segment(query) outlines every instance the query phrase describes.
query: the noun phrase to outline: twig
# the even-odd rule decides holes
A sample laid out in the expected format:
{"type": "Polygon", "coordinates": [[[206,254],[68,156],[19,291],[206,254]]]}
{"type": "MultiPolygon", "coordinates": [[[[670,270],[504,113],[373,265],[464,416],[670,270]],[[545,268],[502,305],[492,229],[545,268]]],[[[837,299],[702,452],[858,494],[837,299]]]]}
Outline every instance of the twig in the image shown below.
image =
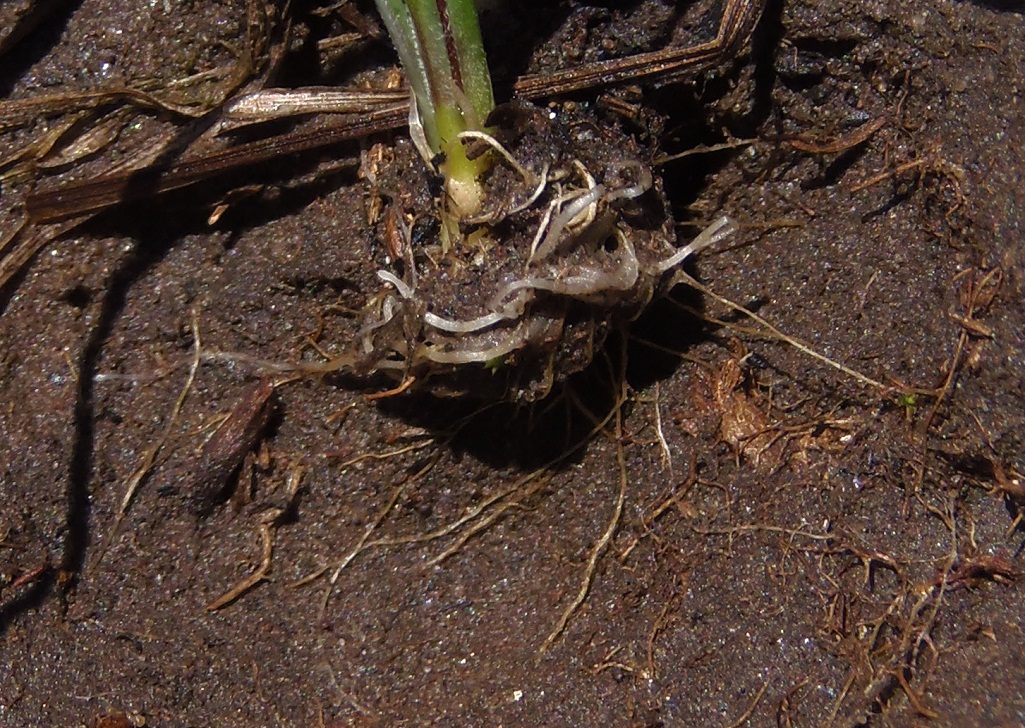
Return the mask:
{"type": "Polygon", "coordinates": [[[700,145],[681,152],[655,158],[652,165],[659,166],[663,166],[668,163],[692,156],[702,154],[706,154],[753,145],[759,140],[756,139],[736,139],[731,141],[710,145],[700,145]]]}
{"type": "Polygon", "coordinates": [[[721,535],[732,536],[738,533],[747,532],[757,532],[761,531],[785,534],[792,538],[801,537],[808,538],[812,540],[826,541],[836,539],[838,535],[829,533],[819,534],[798,529],[791,529],[777,526],[754,524],[744,524],[728,528],[720,529],[703,529],[694,527],[694,531],[700,535],[721,535]]]}

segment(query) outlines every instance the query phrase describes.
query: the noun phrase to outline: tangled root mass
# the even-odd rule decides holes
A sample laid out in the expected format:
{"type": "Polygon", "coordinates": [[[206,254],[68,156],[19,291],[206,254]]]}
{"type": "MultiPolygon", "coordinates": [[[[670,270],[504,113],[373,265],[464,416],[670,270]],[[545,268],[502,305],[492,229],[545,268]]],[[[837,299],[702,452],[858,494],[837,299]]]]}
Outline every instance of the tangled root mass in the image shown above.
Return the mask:
{"type": "Polygon", "coordinates": [[[398,208],[402,252],[377,273],[383,287],[367,306],[352,350],[338,362],[358,374],[388,373],[440,395],[462,395],[528,401],[543,398],[557,381],[587,366],[612,325],[635,319],[688,255],[729,233],[731,225],[724,217],[685,248],[676,249],[673,219],[661,187],[630,138],[580,112],[556,114],[524,104],[502,107],[494,117],[494,135],[468,132],[464,141],[470,151],[494,157],[485,179],[485,208],[460,224],[457,236],[414,244],[412,230],[436,220],[438,205],[429,193],[430,175],[408,173],[423,162],[408,153],[380,169],[373,181],[378,193],[398,208]]]}

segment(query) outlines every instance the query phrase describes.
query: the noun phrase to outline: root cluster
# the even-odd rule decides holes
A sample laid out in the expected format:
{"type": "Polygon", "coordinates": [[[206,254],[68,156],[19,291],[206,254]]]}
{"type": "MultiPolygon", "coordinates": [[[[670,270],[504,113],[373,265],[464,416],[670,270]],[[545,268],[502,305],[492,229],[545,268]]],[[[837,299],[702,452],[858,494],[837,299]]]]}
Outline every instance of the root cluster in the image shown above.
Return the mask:
{"type": "MultiPolygon", "coordinates": [[[[442,253],[436,245],[414,250],[411,224],[402,227],[402,259],[376,273],[385,286],[368,304],[347,366],[360,374],[391,372],[405,381],[413,380],[439,394],[496,395],[511,399],[534,400],[546,395],[555,381],[586,366],[611,325],[638,316],[670,272],[692,254],[729,233],[732,225],[723,217],[686,247],[675,249],[672,219],[659,185],[627,139],[602,136],[593,124],[559,124],[546,112],[531,108],[531,133],[521,135],[516,154],[488,135],[474,131],[464,142],[481,144],[495,159],[487,209],[461,225],[459,240],[442,253]]],[[[393,204],[401,204],[402,193],[389,195],[393,204]]]]}

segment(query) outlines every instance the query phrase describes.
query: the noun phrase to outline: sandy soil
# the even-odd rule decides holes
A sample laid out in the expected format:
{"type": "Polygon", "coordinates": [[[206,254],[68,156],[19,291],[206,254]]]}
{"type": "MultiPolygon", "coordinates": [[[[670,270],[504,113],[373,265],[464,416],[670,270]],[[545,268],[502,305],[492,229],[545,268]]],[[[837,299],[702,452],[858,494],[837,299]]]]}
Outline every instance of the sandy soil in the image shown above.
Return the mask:
{"type": "MultiPolygon", "coordinates": [[[[19,269],[0,297],[0,725],[668,725],[1007,726],[1025,723],[1025,627],[1020,598],[1025,459],[1025,15],[1019,2],[770,1],[747,52],[694,81],[615,90],[638,113],[626,119],[595,88],[571,99],[633,134],[661,171],[684,240],[722,212],[739,221],[741,232],[688,267],[704,289],[682,286],[607,343],[606,353],[541,404],[524,407],[408,395],[368,400],[388,384],[332,375],[282,384],[226,502],[223,453],[212,464],[203,444],[240,399],[257,397],[261,361],[295,362],[340,349],[351,311],[375,291],[384,248],[357,170],[361,149],[402,137],[388,134],[293,157],[109,210],[68,228],[19,269]],[[219,609],[207,608],[256,571],[273,543],[267,577],[219,609]],[[587,596],[557,637],[548,638],[580,591],[599,545],[587,596]],[[124,495],[148,458],[153,460],[126,507],[124,495]],[[728,142],[727,148],[676,158],[676,154],[728,142]],[[753,310],[772,330],[722,301],[753,310]]],[[[232,94],[270,82],[286,85],[382,83],[392,56],[355,16],[297,14],[295,39],[260,42],[262,10],[242,4],[83,1],[63,12],[40,0],[0,8],[2,254],[10,261],[32,230],[16,233],[29,190],[92,177],[140,154],[154,140],[195,138],[204,123],[123,95],[26,108],[29,99],[99,89],[146,89],[180,112],[199,114],[232,94]]],[[[484,26],[499,78],[708,38],[714,6],[649,1],[622,3],[522,3],[484,26]]]]}

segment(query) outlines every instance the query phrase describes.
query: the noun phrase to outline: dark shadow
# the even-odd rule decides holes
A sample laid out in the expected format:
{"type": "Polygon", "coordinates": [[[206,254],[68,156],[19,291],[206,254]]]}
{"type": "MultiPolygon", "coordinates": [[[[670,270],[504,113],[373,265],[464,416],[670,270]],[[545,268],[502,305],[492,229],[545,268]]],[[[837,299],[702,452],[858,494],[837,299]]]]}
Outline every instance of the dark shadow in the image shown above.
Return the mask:
{"type": "MultiPolygon", "coordinates": [[[[103,346],[123,308],[127,294],[134,283],[163,258],[168,250],[185,231],[162,216],[131,218],[142,225],[120,224],[121,229],[135,227],[137,244],[112,275],[111,282],[105,294],[96,323],[84,345],[78,364],[78,386],[73,417],[72,446],[68,480],[65,485],[66,517],[61,558],[56,567],[63,576],[58,585],[65,591],[72,587],[85,561],[89,535],[90,497],[93,484],[94,438],[93,386],[103,346]]],[[[48,577],[38,583],[24,596],[4,605],[0,611],[0,633],[21,613],[36,606],[52,592],[58,580],[48,577]]],[[[104,221],[99,221],[89,228],[103,227],[104,221]]]]}
{"type": "MultiPolygon", "coordinates": [[[[78,389],[74,417],[74,442],[67,493],[68,517],[63,553],[60,568],[73,577],[79,573],[85,562],[89,533],[90,498],[95,450],[94,413],[94,383],[105,342],[111,335],[133,285],[161,261],[176,242],[201,226],[200,216],[176,218],[168,214],[126,217],[129,211],[119,211],[114,227],[128,230],[136,244],[111,277],[99,314],[78,362],[78,389]]],[[[102,219],[94,227],[109,231],[110,225],[102,219]]]]}
{"type": "MultiPolygon", "coordinates": [[[[775,55],[783,34],[782,17],[782,0],[768,0],[750,41],[750,57],[731,64],[727,58],[723,60],[722,71],[688,83],[676,83],[652,89],[644,98],[656,111],[671,120],[659,144],[659,153],[667,157],[703,146],[712,146],[723,141],[722,128],[726,127],[734,138],[753,138],[772,113],[772,89],[776,82],[775,55]],[[753,69],[748,96],[750,100],[745,113],[710,119],[708,110],[712,103],[730,93],[740,83],[747,64],[753,69]]],[[[724,150],[716,152],[691,155],[679,160],[668,162],[660,169],[667,196],[671,199],[679,222],[690,221],[686,210],[702,193],[709,178],[728,163],[738,150],[724,150]]]]}
{"type": "Polygon", "coordinates": [[[628,355],[627,380],[633,390],[642,391],[661,381],[673,376],[680,366],[681,359],[692,347],[709,337],[709,329],[705,322],[687,312],[683,306],[699,311],[703,310],[703,299],[697,291],[684,285],[678,285],[664,298],[654,301],[628,329],[628,355]]]}
{"type": "MultiPolygon", "coordinates": [[[[114,233],[131,237],[135,242],[133,249],[118,265],[105,292],[96,322],[85,343],[78,364],[78,387],[74,411],[70,470],[65,489],[66,517],[61,558],[54,568],[67,576],[60,580],[59,587],[63,591],[72,587],[85,562],[89,540],[90,502],[95,454],[94,411],[94,382],[105,343],[111,334],[133,286],[166,256],[170,248],[189,235],[211,232],[207,220],[210,197],[230,188],[233,181],[226,179],[203,189],[188,189],[163,195],[159,199],[159,210],[155,215],[153,205],[123,204],[78,227],[79,234],[109,235],[114,233]]],[[[339,184],[338,178],[327,178],[285,189],[275,196],[272,205],[265,199],[252,199],[245,208],[245,226],[255,226],[305,205],[325,192],[325,186],[339,184]]],[[[50,571],[9,601],[0,605],[0,635],[18,615],[39,606],[59,583],[50,571]]],[[[70,305],[85,305],[99,293],[73,286],[66,294],[70,305]]],[[[24,270],[9,283],[3,294],[6,302],[25,274],[24,270]]],[[[286,171],[295,171],[294,165],[265,171],[268,177],[286,171]]]]}
{"type": "MultiPolygon", "coordinates": [[[[506,402],[485,398],[446,398],[418,392],[381,400],[377,405],[386,414],[432,432],[456,454],[466,453],[495,469],[515,468],[527,472],[557,461],[556,468],[567,468],[581,461],[597,425],[615,411],[625,369],[626,384],[636,392],[674,375],[679,368],[682,354],[711,334],[704,323],[670,300],[655,300],[640,318],[627,326],[611,328],[603,345],[595,351],[591,365],[555,384],[548,396],[538,402],[506,402]]],[[[700,311],[702,306],[699,293],[680,285],[670,294],[675,300],[700,311]]],[[[338,385],[366,388],[369,382],[349,378],[337,380],[338,385]]],[[[501,383],[501,374],[496,374],[496,384],[501,383]]],[[[382,388],[393,386],[381,381],[382,388]]]]}
{"type": "MultiPolygon", "coordinates": [[[[614,410],[619,389],[621,339],[618,332],[613,332],[587,368],[555,383],[547,397],[535,402],[507,402],[484,396],[449,398],[421,392],[381,400],[378,405],[383,412],[432,432],[458,456],[465,453],[496,469],[513,468],[528,471],[559,461],[557,467],[568,467],[580,460],[593,433],[596,420],[602,420],[614,410]]],[[[497,374],[496,384],[502,383],[502,374],[497,374]]]]}
{"type": "Polygon", "coordinates": [[[971,0],[972,4],[987,8],[996,11],[1011,12],[1019,14],[1025,14],[1025,0],[971,0]]]}
{"type": "MultiPolygon", "coordinates": [[[[530,71],[530,62],[545,44],[561,45],[561,52],[572,58],[576,50],[573,38],[557,38],[556,34],[571,16],[578,15],[580,27],[585,30],[610,20],[612,11],[627,14],[641,5],[640,0],[591,0],[576,4],[536,0],[504,3],[497,12],[484,11],[481,18],[482,36],[492,64],[492,72],[496,98],[500,100],[512,99],[512,86],[517,77],[530,71]]],[[[664,46],[669,42],[678,17],[682,14],[689,3],[683,1],[675,4],[671,14],[673,19],[652,31],[645,44],[655,48],[664,46]]],[[[565,63],[565,59],[560,58],[559,69],[584,62],[580,59],[565,63]]],[[[591,89],[578,95],[592,97],[597,89],[591,89]]],[[[548,58],[545,62],[550,66],[555,59],[548,58]]]]}
{"type": "Polygon", "coordinates": [[[806,190],[820,189],[836,185],[851,168],[866,154],[869,148],[868,139],[840,153],[816,176],[802,183],[802,188],[806,190]]]}
{"type": "Polygon", "coordinates": [[[496,12],[483,11],[480,18],[482,37],[489,57],[496,100],[507,101],[513,97],[511,89],[516,78],[527,72],[530,59],[541,45],[563,24],[571,11],[568,5],[559,3],[529,1],[503,4],[496,12]]]}
{"type": "Polygon", "coordinates": [[[25,591],[0,604],[0,637],[3,637],[15,618],[22,613],[38,608],[51,593],[56,580],[51,570],[27,587],[25,591]]]}
{"type": "Polygon", "coordinates": [[[861,215],[861,222],[866,223],[885,216],[900,205],[908,200],[915,194],[916,190],[914,186],[910,186],[905,189],[895,189],[888,200],[874,209],[867,212],[861,215]]]}
{"type": "Polygon", "coordinates": [[[13,27],[7,28],[0,45],[0,98],[9,96],[18,79],[22,78],[28,69],[45,57],[60,40],[71,17],[81,4],[82,0],[35,0],[24,14],[19,16],[13,27]]]}

